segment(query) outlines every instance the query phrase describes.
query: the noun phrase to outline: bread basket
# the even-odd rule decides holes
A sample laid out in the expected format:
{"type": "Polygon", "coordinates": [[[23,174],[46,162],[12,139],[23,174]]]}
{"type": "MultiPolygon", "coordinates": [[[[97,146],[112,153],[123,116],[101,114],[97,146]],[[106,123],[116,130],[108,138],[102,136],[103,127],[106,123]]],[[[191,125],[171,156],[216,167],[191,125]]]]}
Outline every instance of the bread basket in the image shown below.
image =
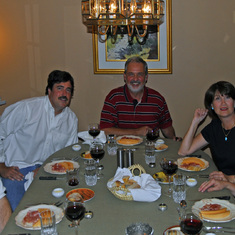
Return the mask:
{"type": "MultiPolygon", "coordinates": [[[[108,189],[113,195],[119,199],[127,201],[133,201],[133,198],[131,192],[127,189],[126,189],[119,187],[115,187],[109,188],[108,186],[108,189]]],[[[137,176],[139,176],[144,173],[146,173],[145,169],[140,165],[138,164],[134,164],[136,165],[133,165],[128,168],[131,172],[133,176],[139,175],[137,176]]],[[[113,178],[112,177],[109,181],[109,182],[113,180],[113,178]]]]}

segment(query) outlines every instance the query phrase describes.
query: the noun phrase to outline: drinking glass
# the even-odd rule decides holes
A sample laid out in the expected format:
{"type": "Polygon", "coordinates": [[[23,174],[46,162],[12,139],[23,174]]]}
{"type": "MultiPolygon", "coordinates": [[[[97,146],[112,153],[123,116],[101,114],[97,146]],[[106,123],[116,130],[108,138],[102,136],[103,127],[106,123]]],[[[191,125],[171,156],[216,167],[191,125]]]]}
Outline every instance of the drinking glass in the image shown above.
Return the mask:
{"type": "Polygon", "coordinates": [[[78,227],[85,214],[86,209],[85,208],[84,204],[81,202],[74,202],[67,200],[66,200],[64,204],[64,211],[65,215],[68,220],[72,221],[73,222],[69,225],[68,226],[72,228],[74,227],[78,227]]]}
{"type": "Polygon", "coordinates": [[[182,232],[187,235],[191,235],[200,234],[201,229],[202,231],[203,224],[201,220],[192,213],[188,213],[183,216],[181,221],[180,223],[180,227],[182,232]]]}
{"type": "Polygon", "coordinates": [[[157,129],[148,130],[147,134],[146,135],[146,139],[150,141],[156,141],[159,137],[159,129],[155,128],[157,129]]]}
{"type": "Polygon", "coordinates": [[[56,225],[56,217],[54,211],[44,211],[39,214],[39,215],[41,227],[41,235],[58,235],[56,225]]]}
{"type": "Polygon", "coordinates": [[[67,182],[69,186],[77,186],[79,183],[79,169],[77,168],[72,169],[74,170],[67,170],[66,172],[67,182]]]}
{"type": "Polygon", "coordinates": [[[96,138],[100,133],[100,127],[98,123],[92,123],[90,124],[89,124],[88,128],[88,132],[93,138],[93,142],[95,142],[96,138]]]}
{"type": "Polygon", "coordinates": [[[104,149],[104,145],[101,143],[95,142],[90,145],[90,153],[92,157],[96,162],[98,171],[97,174],[97,179],[99,179],[103,178],[103,174],[101,173],[99,169],[103,168],[101,167],[103,166],[99,165],[99,161],[103,158],[105,153],[104,149]]]}
{"type": "Polygon", "coordinates": [[[178,169],[178,165],[176,164],[175,160],[171,159],[162,158],[160,162],[160,165],[163,171],[168,177],[169,187],[167,192],[165,192],[165,196],[166,195],[170,197],[172,196],[171,180],[171,176],[176,173],[178,169]]]}

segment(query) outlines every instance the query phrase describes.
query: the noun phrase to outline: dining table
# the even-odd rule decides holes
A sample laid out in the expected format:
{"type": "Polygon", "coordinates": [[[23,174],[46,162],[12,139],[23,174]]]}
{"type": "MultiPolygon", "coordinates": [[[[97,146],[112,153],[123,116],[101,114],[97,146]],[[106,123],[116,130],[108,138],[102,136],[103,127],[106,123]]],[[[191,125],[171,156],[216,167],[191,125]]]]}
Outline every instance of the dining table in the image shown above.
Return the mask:
{"type": "MultiPolygon", "coordinates": [[[[87,211],[93,211],[93,217],[89,219],[83,218],[80,223],[78,229],[69,227],[70,222],[65,216],[56,226],[59,235],[73,234],[86,235],[90,234],[105,235],[111,234],[116,235],[125,234],[125,229],[130,225],[137,222],[148,223],[154,230],[154,234],[159,235],[163,235],[165,230],[180,223],[178,211],[179,203],[175,203],[172,197],[164,195],[163,191],[167,189],[168,184],[158,183],[161,187],[161,195],[155,202],[145,202],[121,200],[111,193],[107,187],[107,183],[115,174],[117,170],[117,155],[108,155],[107,148],[107,144],[105,144],[105,155],[100,162],[105,168],[102,170],[103,178],[99,179],[95,186],[87,186],[85,182],[84,173],[84,159],[81,157],[84,152],[89,151],[89,144],[84,144],[79,139],[78,143],[82,148],[78,151],[74,151],[71,145],[56,152],[48,158],[40,168],[33,181],[16,209],[11,216],[1,235],[18,234],[40,234],[40,230],[27,230],[15,224],[15,218],[19,212],[32,205],[45,204],[53,204],[58,201],[64,202],[66,199],[66,193],[75,188],[87,188],[94,191],[94,197],[90,200],[84,203],[87,211]],[[68,185],[66,179],[66,175],[53,175],[44,171],[44,166],[51,161],[59,159],[75,159],[79,164],[79,185],[73,187],[68,185]],[[52,191],[56,188],[63,188],[65,193],[62,197],[57,198],[52,195],[52,191]],[[56,176],[62,178],[54,180],[40,180],[39,176],[56,176]],[[166,210],[162,211],[158,206],[163,203],[167,205],[166,210]]],[[[209,179],[203,178],[199,175],[208,175],[217,169],[211,157],[202,150],[193,153],[209,162],[209,167],[203,171],[198,172],[188,171],[178,169],[177,173],[192,177],[197,180],[197,185],[193,187],[186,186],[186,200],[187,204],[186,211],[190,211],[195,202],[202,199],[223,196],[230,196],[229,202],[235,204],[234,198],[229,190],[225,189],[219,191],[199,193],[198,189],[202,182],[209,179]]],[[[151,167],[145,163],[145,138],[144,136],[141,144],[133,146],[117,146],[129,149],[133,149],[133,164],[139,164],[145,169],[146,173],[151,175],[162,171],[159,163],[163,157],[177,160],[177,159],[183,157],[178,155],[178,150],[181,143],[170,139],[163,139],[168,148],[163,151],[156,152],[156,163],[154,167],[151,167]]],[[[235,229],[235,222],[233,220],[223,223],[216,223],[203,221],[204,226],[227,226],[235,229]]],[[[207,234],[203,230],[200,234],[207,234]]],[[[63,208],[63,204],[59,207],[63,208]]]]}

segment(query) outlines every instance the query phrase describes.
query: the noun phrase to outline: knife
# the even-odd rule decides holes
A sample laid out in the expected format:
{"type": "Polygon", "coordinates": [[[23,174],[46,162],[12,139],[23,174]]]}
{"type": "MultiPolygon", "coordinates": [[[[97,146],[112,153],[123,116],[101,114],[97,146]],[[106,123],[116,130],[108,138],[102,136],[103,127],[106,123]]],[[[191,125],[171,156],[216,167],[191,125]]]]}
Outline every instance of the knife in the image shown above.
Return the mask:
{"type": "Polygon", "coordinates": [[[39,180],[51,180],[64,179],[64,178],[57,177],[53,176],[41,176],[40,175],[39,180]]]}
{"type": "MultiPolygon", "coordinates": [[[[220,196],[216,197],[211,197],[211,199],[215,199],[226,200],[230,200],[231,197],[229,196],[220,196]]],[[[201,199],[189,199],[189,201],[199,201],[205,199],[203,198],[201,199]]]]}
{"type": "Polygon", "coordinates": [[[22,234],[16,233],[18,234],[7,234],[10,235],[32,235],[29,233],[20,233],[22,234]]]}
{"type": "Polygon", "coordinates": [[[186,155],[186,157],[194,157],[201,158],[201,155],[197,154],[189,154],[191,155],[186,155]]]}
{"type": "Polygon", "coordinates": [[[235,228],[229,227],[208,227],[204,226],[203,229],[205,232],[214,232],[229,233],[233,233],[234,235],[235,231],[235,228]]]}

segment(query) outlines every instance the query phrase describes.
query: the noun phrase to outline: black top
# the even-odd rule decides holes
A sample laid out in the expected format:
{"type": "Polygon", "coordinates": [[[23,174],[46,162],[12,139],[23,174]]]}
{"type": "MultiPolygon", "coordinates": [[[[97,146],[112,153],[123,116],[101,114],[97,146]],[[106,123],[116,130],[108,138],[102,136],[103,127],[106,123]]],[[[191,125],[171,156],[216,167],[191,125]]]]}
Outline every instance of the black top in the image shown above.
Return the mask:
{"type": "Polygon", "coordinates": [[[213,160],[219,171],[221,171],[226,174],[229,175],[235,175],[235,127],[232,128],[228,136],[227,137],[227,142],[225,139],[225,134],[227,135],[229,131],[224,129],[224,133],[222,127],[221,122],[219,119],[215,119],[210,122],[201,132],[202,135],[205,139],[210,145],[213,160]]]}

